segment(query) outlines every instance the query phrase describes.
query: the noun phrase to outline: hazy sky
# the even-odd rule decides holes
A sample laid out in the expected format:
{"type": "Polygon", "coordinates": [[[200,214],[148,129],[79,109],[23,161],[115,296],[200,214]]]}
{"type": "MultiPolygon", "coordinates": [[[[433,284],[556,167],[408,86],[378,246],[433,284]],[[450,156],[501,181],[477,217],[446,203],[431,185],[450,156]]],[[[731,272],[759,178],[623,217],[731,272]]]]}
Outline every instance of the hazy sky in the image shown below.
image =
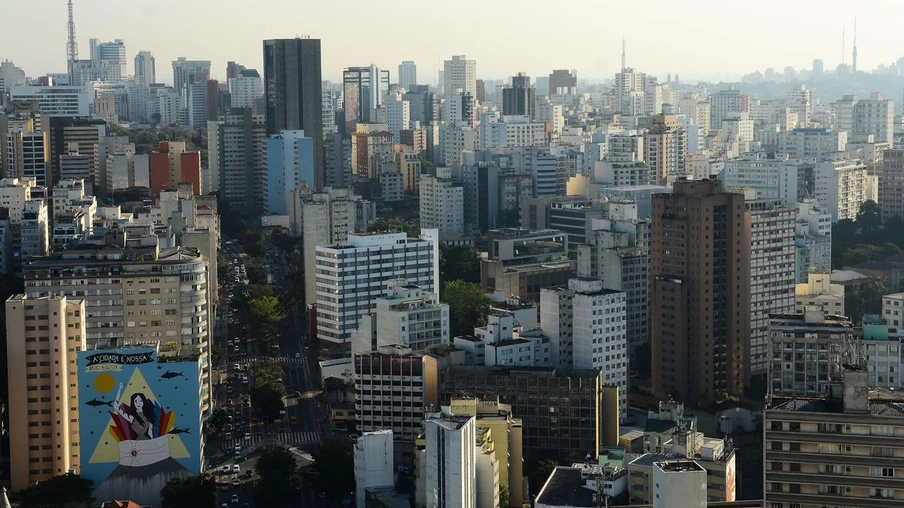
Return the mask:
{"type": "MultiPolygon", "coordinates": [[[[213,78],[224,78],[227,59],[261,70],[262,39],[309,35],[322,40],[323,78],[337,80],[343,67],[374,64],[390,70],[395,81],[400,60],[415,60],[420,82],[433,83],[442,60],[459,53],[477,61],[478,78],[503,78],[524,70],[533,76],[548,74],[554,68],[577,69],[579,78],[598,79],[618,72],[622,33],[627,41],[628,65],[658,76],[677,72],[682,78],[733,79],[755,70],[811,67],[813,58],[823,58],[827,70],[841,62],[842,26],[847,26],[846,60],[850,63],[854,17],[857,13],[859,69],[870,69],[904,55],[904,49],[898,40],[904,4],[901,0],[877,0],[863,3],[867,8],[858,13],[850,7],[859,3],[836,0],[648,0],[641,2],[598,0],[481,0],[384,2],[369,0],[120,0],[74,0],[76,31],[81,58],[89,58],[89,37],[104,41],[122,38],[126,44],[131,75],[135,52],[148,49],[155,55],[158,81],[172,83],[171,61],[179,56],[212,60],[213,78]]],[[[3,27],[0,31],[0,59],[11,59],[30,76],[66,71],[66,0],[4,1],[3,27]]]]}

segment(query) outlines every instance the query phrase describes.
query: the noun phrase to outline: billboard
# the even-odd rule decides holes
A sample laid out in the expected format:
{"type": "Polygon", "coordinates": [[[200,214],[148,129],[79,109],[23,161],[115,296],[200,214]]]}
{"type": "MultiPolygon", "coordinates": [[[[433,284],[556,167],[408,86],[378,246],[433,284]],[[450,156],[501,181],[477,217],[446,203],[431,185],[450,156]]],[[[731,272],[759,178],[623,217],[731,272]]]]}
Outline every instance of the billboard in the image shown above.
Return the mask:
{"type": "Polygon", "coordinates": [[[80,459],[80,476],[94,481],[95,495],[99,500],[128,499],[147,505],[159,505],[159,492],[172,477],[200,474],[202,460],[201,453],[200,373],[197,358],[158,358],[157,350],[152,348],[119,349],[83,351],[78,354],[80,459]]]}

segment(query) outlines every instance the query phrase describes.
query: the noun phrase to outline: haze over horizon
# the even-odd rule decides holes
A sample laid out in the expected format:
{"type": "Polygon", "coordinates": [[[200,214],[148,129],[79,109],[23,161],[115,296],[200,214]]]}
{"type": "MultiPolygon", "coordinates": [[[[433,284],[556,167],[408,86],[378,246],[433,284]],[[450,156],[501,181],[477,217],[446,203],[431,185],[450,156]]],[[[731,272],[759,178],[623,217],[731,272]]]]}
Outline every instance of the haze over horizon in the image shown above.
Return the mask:
{"type": "MultiPolygon", "coordinates": [[[[502,79],[523,71],[534,77],[548,74],[552,69],[576,69],[579,79],[599,80],[611,78],[619,69],[622,36],[627,40],[627,65],[653,75],[679,74],[683,80],[738,80],[742,75],[771,67],[780,72],[788,65],[798,70],[811,68],[814,57],[822,59],[827,71],[842,63],[842,28],[846,26],[845,61],[850,65],[855,14],[857,18],[858,68],[866,71],[895,62],[904,52],[887,37],[896,32],[896,22],[904,13],[904,4],[890,0],[878,0],[862,13],[843,8],[828,12],[826,2],[764,0],[743,10],[739,3],[714,0],[689,0],[678,3],[654,0],[641,7],[636,4],[599,5],[592,0],[579,0],[550,9],[551,4],[537,0],[492,3],[461,0],[454,11],[428,2],[418,9],[373,8],[374,3],[351,0],[339,8],[329,3],[299,3],[288,0],[268,0],[265,8],[224,6],[221,0],[191,0],[192,11],[186,11],[184,2],[165,0],[99,4],[74,0],[74,14],[80,59],[88,58],[88,40],[124,39],[131,75],[135,53],[149,49],[156,59],[157,81],[172,83],[171,61],[179,57],[212,61],[212,79],[223,79],[228,59],[261,71],[262,39],[308,36],[322,40],[322,78],[339,80],[343,67],[372,64],[390,70],[394,80],[401,60],[415,60],[420,82],[433,83],[444,60],[461,53],[477,61],[478,76],[483,79],[502,79]],[[470,20],[477,28],[468,32],[460,20],[470,20]],[[659,12],[657,16],[645,16],[652,8],[659,12]]],[[[39,19],[43,30],[39,38],[33,22],[9,23],[0,35],[1,58],[11,60],[32,77],[66,70],[66,2],[61,0],[35,0],[7,5],[10,20],[39,19]]]]}

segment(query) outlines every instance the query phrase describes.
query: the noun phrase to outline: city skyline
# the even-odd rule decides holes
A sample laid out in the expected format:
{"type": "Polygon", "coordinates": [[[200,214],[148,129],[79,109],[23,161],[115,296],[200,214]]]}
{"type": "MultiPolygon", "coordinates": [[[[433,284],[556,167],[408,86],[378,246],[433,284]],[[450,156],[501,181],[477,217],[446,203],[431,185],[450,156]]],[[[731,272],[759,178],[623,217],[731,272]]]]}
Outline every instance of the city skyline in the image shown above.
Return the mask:
{"type": "MultiPolygon", "coordinates": [[[[626,4],[599,6],[590,0],[578,0],[567,13],[600,11],[600,28],[579,29],[565,19],[551,29],[543,13],[546,5],[533,0],[520,3],[518,12],[511,12],[509,4],[487,4],[469,0],[459,4],[459,12],[470,12],[489,19],[504,19],[523,36],[515,37],[488,28],[465,33],[458,23],[429,23],[430,17],[441,13],[430,5],[416,12],[379,10],[359,16],[336,16],[333,8],[325,4],[300,6],[286,0],[271,1],[268,9],[224,10],[212,0],[195,0],[194,5],[206,17],[203,23],[193,16],[173,17],[165,14],[182,6],[170,0],[128,8],[122,5],[101,9],[91,4],[74,1],[76,33],[81,59],[88,56],[88,39],[125,40],[129,73],[133,72],[133,59],[139,50],[151,50],[158,63],[157,81],[172,83],[171,61],[182,55],[190,59],[212,60],[212,79],[224,79],[228,59],[253,68],[262,69],[262,40],[308,36],[323,40],[323,79],[339,81],[343,67],[372,64],[395,71],[401,60],[414,60],[418,66],[419,81],[433,84],[444,60],[460,53],[478,62],[478,76],[487,79],[501,79],[523,71],[532,76],[542,76],[557,68],[576,69],[580,79],[606,80],[619,70],[623,36],[627,41],[627,65],[655,75],[680,74],[684,79],[738,80],[742,75],[771,67],[780,72],[783,68],[809,69],[815,57],[823,60],[828,71],[842,62],[842,34],[845,29],[844,62],[851,64],[854,16],[857,20],[858,68],[867,71],[900,58],[899,49],[885,42],[884,33],[893,33],[894,11],[904,14],[904,7],[889,1],[878,1],[868,13],[845,11],[819,13],[819,23],[792,23],[792,29],[778,30],[775,12],[781,12],[785,20],[807,20],[824,4],[809,0],[791,4],[768,0],[745,12],[743,22],[734,22],[738,5],[710,0],[694,0],[693,5],[654,1],[661,15],[651,19],[631,14],[633,7],[626,4]],[[234,26],[228,19],[234,15],[244,21],[244,28],[223,31],[206,27],[234,26]],[[430,38],[419,37],[413,27],[430,25],[430,38]],[[607,20],[616,20],[607,30],[607,20]],[[684,37],[679,28],[688,27],[684,37]]],[[[66,71],[66,7],[61,1],[39,0],[9,6],[10,19],[27,19],[40,16],[47,31],[43,37],[35,37],[31,23],[10,24],[0,36],[0,45],[8,50],[1,58],[12,60],[30,76],[66,71]]],[[[365,8],[363,2],[352,2],[346,9],[365,8]]]]}

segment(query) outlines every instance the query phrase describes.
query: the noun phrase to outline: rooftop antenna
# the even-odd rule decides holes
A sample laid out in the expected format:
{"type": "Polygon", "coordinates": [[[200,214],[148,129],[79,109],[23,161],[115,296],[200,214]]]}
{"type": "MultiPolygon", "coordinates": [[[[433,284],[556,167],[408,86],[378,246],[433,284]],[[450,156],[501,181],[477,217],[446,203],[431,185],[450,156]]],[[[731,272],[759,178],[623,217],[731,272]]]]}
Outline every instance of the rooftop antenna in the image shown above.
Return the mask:
{"type": "Polygon", "coordinates": [[[854,24],[853,44],[852,55],[852,72],[855,73],[857,72],[857,26],[856,17],[855,15],[854,24]]]}
{"type": "Polygon", "coordinates": [[[626,42],[623,33],[622,44],[621,64],[621,68],[623,72],[626,68],[626,42]]]}
{"type": "Polygon", "coordinates": [[[67,29],[68,33],[67,50],[69,73],[69,78],[71,86],[76,84],[74,79],[75,69],[75,63],[78,58],[78,49],[76,39],[72,0],[68,0],[68,22],[67,29]]]}

